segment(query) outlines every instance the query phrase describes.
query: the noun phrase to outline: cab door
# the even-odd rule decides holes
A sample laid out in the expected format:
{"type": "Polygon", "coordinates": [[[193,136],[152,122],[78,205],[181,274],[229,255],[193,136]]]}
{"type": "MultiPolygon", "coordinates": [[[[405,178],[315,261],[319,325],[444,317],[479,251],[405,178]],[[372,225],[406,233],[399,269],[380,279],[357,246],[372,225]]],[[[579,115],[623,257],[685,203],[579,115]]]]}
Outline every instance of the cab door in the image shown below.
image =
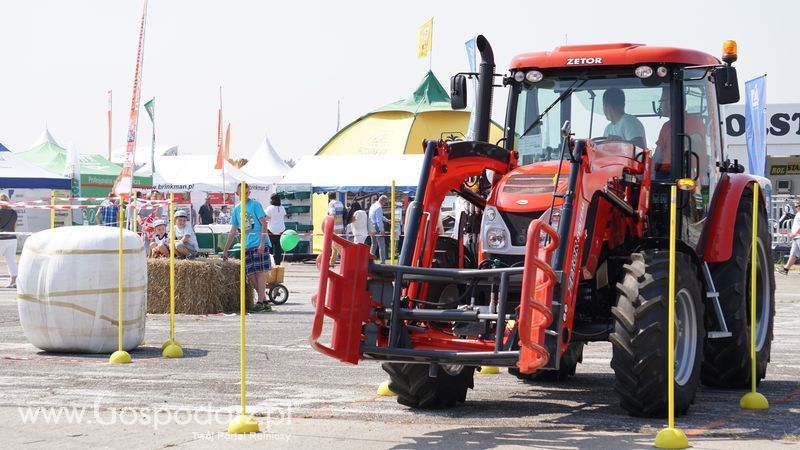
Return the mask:
{"type": "Polygon", "coordinates": [[[718,179],[716,163],[720,147],[719,120],[714,88],[706,69],[691,69],[684,71],[683,96],[683,131],[679,137],[683,142],[683,155],[682,162],[684,166],[682,176],[693,179],[696,184],[694,191],[682,194],[682,213],[684,225],[681,231],[682,238],[693,247],[697,245],[707,218],[710,200],[718,179]]]}

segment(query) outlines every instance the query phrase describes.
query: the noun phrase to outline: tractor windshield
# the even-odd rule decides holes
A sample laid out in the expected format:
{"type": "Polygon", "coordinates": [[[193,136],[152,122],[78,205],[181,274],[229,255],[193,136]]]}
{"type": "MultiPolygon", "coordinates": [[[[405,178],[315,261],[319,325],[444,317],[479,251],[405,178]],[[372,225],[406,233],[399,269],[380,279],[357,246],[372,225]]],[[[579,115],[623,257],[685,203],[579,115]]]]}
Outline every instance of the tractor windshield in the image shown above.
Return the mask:
{"type": "Polygon", "coordinates": [[[561,128],[565,120],[570,120],[572,132],[579,138],[611,139],[628,141],[638,146],[653,149],[662,126],[668,119],[661,114],[659,103],[663,88],[668,86],[667,77],[663,83],[654,82],[652,77],[646,81],[633,76],[578,77],[572,76],[545,76],[540,82],[532,84],[525,82],[518,90],[515,130],[516,143],[515,147],[520,153],[521,165],[543,161],[556,160],[560,157],[561,128]]]}

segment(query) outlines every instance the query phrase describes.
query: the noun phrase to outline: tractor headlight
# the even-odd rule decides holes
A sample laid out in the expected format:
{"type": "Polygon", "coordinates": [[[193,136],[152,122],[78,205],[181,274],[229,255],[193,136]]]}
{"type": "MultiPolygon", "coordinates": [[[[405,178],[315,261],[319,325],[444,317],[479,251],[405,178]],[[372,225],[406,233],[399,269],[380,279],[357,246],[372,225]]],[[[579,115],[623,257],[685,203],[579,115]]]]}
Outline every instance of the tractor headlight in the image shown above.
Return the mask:
{"type": "Polygon", "coordinates": [[[543,79],[543,73],[537,70],[529,70],[525,75],[525,79],[530,83],[537,83],[543,79]]]}
{"type": "Polygon", "coordinates": [[[505,247],[508,241],[508,237],[506,231],[502,229],[496,228],[490,228],[486,233],[486,243],[488,248],[495,249],[499,249],[505,247]]]}
{"type": "Polygon", "coordinates": [[[513,77],[516,82],[522,82],[525,78],[525,73],[522,71],[518,71],[514,73],[513,77]]]}
{"type": "Polygon", "coordinates": [[[648,78],[652,76],[654,72],[652,68],[652,67],[644,65],[636,67],[635,71],[635,75],[640,78],[643,79],[648,78]]]}

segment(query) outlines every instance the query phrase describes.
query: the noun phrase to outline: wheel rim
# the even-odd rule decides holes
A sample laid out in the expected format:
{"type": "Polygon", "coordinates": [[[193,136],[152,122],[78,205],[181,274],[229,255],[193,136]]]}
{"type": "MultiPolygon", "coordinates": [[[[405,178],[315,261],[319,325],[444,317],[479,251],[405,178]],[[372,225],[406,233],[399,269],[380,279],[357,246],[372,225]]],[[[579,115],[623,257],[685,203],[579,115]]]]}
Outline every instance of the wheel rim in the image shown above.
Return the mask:
{"type": "Polygon", "coordinates": [[[691,377],[694,371],[694,366],[696,357],[698,336],[696,312],[694,306],[694,301],[689,291],[685,289],[681,289],[676,296],[675,338],[674,355],[674,378],[677,385],[685,385],[691,377]]]}
{"type": "Polygon", "coordinates": [[[288,296],[288,290],[280,286],[276,286],[271,289],[270,294],[271,299],[273,303],[280,304],[283,302],[285,302],[288,296]]]}
{"type": "Polygon", "coordinates": [[[459,374],[460,374],[464,367],[464,365],[450,364],[441,364],[440,366],[448,375],[455,376],[459,374]]]}
{"type": "MultiPolygon", "coordinates": [[[[764,245],[761,239],[757,240],[757,264],[756,287],[756,351],[761,351],[767,339],[769,320],[769,312],[771,308],[770,283],[767,272],[769,265],[764,245]]],[[[752,322],[750,305],[752,284],[751,283],[751,274],[752,266],[748,263],[746,278],[747,276],[746,291],[747,301],[744,303],[747,305],[748,333],[752,322]]]]}

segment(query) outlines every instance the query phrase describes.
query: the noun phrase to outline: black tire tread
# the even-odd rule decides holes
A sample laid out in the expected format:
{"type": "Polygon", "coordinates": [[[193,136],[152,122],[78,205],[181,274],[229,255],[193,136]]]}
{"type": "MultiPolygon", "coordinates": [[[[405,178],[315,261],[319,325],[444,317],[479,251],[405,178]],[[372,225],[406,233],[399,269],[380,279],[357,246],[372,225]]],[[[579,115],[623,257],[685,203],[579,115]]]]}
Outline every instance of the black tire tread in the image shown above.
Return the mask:
{"type": "Polygon", "coordinates": [[[437,377],[433,378],[429,377],[429,364],[383,363],[382,367],[390,377],[389,387],[397,396],[398,403],[412,408],[429,409],[437,409],[451,407],[459,403],[465,402],[467,391],[474,387],[474,367],[465,367],[458,375],[450,375],[442,368],[438,369],[437,377]]]}
{"type": "MultiPolygon", "coordinates": [[[[667,310],[669,257],[666,251],[649,251],[631,254],[631,263],[623,265],[623,281],[617,284],[617,305],[611,310],[615,320],[615,328],[609,337],[613,350],[611,365],[616,377],[615,390],[619,395],[621,407],[633,416],[646,417],[664,417],[667,409],[666,394],[666,334],[664,327],[667,310]]],[[[686,255],[678,253],[676,257],[676,285],[690,288],[695,298],[695,307],[699,318],[703,317],[700,282],[693,261],[686,255]]],[[[675,386],[676,414],[685,414],[694,399],[699,380],[700,362],[696,360],[694,373],[684,386],[675,386]]],[[[704,331],[703,322],[697,324],[700,338],[698,343],[701,347],[704,331]]],[[[699,348],[697,358],[702,357],[702,348],[699,348]]]]}

